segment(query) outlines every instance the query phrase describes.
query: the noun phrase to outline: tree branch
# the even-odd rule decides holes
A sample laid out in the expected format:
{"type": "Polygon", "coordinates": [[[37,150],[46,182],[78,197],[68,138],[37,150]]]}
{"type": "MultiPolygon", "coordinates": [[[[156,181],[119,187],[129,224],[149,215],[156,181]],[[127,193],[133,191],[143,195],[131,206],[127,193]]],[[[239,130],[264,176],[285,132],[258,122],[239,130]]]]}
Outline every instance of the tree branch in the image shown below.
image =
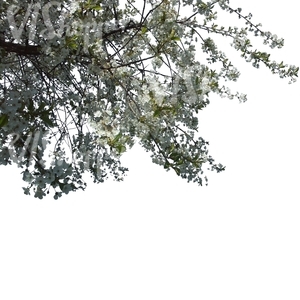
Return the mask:
{"type": "Polygon", "coordinates": [[[0,47],[4,49],[8,52],[12,52],[16,53],[20,55],[39,55],[41,54],[40,50],[40,46],[28,45],[22,45],[10,42],[7,42],[2,39],[0,39],[0,47]]]}

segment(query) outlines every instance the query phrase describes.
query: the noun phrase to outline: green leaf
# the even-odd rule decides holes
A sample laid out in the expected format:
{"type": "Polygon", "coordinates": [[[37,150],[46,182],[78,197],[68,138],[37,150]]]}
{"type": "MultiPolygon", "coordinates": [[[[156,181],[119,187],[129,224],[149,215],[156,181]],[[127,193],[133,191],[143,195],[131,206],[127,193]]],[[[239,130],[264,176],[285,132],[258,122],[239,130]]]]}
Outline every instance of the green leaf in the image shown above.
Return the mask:
{"type": "Polygon", "coordinates": [[[41,118],[47,126],[51,128],[55,127],[55,125],[49,118],[48,114],[43,114],[42,113],[41,118]]]}
{"type": "Polygon", "coordinates": [[[141,29],[142,34],[144,34],[148,31],[147,27],[144,27],[144,25],[141,29]]]}
{"type": "Polygon", "coordinates": [[[165,23],[166,19],[166,13],[164,10],[162,14],[161,21],[163,23],[165,23]]]}
{"type": "Polygon", "coordinates": [[[5,126],[8,122],[8,116],[5,114],[4,114],[0,116],[0,128],[5,126]]]}
{"type": "Polygon", "coordinates": [[[96,11],[98,11],[102,10],[102,7],[99,5],[95,5],[92,9],[96,11]]]}
{"type": "Polygon", "coordinates": [[[114,138],[112,142],[114,144],[119,141],[122,136],[122,133],[118,133],[114,138]]]}
{"type": "Polygon", "coordinates": [[[179,41],[180,41],[180,37],[176,36],[174,36],[170,38],[172,39],[170,40],[179,41]]]}
{"type": "Polygon", "coordinates": [[[172,152],[169,157],[175,162],[179,160],[181,158],[181,154],[177,152],[172,152]]]}
{"type": "Polygon", "coordinates": [[[72,50],[77,50],[78,48],[79,43],[78,40],[78,36],[76,35],[70,37],[66,37],[66,46],[72,50]]]}
{"type": "Polygon", "coordinates": [[[173,167],[174,170],[179,177],[180,174],[180,169],[177,167],[173,167]]]}
{"type": "Polygon", "coordinates": [[[126,147],[122,144],[118,144],[116,148],[117,149],[119,154],[121,154],[125,152],[126,152],[126,147]]]}
{"type": "Polygon", "coordinates": [[[34,104],[32,99],[29,99],[29,103],[28,108],[29,112],[31,112],[31,114],[34,110],[34,104]]]}
{"type": "Polygon", "coordinates": [[[164,165],[164,169],[169,169],[170,165],[170,164],[167,160],[164,165]]]}
{"type": "Polygon", "coordinates": [[[154,112],[153,116],[156,117],[160,115],[162,111],[162,108],[160,107],[158,107],[154,112]]]}

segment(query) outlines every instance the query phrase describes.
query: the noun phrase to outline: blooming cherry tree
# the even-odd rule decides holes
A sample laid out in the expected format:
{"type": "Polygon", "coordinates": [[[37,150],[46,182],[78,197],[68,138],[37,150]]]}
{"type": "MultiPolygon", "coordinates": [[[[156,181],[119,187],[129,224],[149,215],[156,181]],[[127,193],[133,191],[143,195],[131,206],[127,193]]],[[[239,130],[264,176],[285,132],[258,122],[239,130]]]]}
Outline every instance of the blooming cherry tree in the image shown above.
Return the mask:
{"type": "Polygon", "coordinates": [[[213,39],[217,35],[226,36],[235,50],[256,68],[263,65],[280,76],[294,82],[298,72],[298,67],[272,61],[269,53],[254,48],[251,39],[259,39],[271,48],[282,48],[284,40],[262,29],[261,24],[253,24],[251,14],[243,14],[241,8],[232,8],[227,0],[212,1],[182,0],[107,1],[92,0],[60,1],[2,1],[0,11],[0,163],[4,165],[15,163],[22,169],[22,176],[27,185],[24,189],[25,194],[32,194],[41,199],[53,189],[55,199],[66,193],[85,188],[86,184],[81,176],[88,171],[96,182],[103,182],[110,174],[118,181],[122,180],[127,170],[120,162],[120,156],[137,142],[151,153],[152,161],[184,178],[202,185],[207,180],[205,170],[223,171],[225,167],[214,160],[208,153],[208,142],[197,135],[198,121],[197,113],[209,104],[209,95],[214,92],[222,97],[236,98],[241,102],[246,101],[246,95],[238,92],[232,94],[225,81],[236,81],[241,73],[217,46],[213,39]],[[218,14],[222,11],[232,17],[237,16],[243,27],[226,27],[216,23],[218,14]],[[200,63],[197,59],[199,50],[204,58],[200,63]]]}

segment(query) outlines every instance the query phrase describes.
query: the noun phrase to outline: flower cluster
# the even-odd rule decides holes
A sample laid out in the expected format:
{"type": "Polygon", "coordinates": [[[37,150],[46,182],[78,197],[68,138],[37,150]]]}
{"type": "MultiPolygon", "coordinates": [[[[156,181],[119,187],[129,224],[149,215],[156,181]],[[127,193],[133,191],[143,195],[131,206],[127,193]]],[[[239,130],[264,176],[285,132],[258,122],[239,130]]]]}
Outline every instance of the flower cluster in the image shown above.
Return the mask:
{"type": "Polygon", "coordinates": [[[208,152],[208,142],[197,135],[198,125],[198,113],[208,105],[210,93],[245,102],[248,97],[243,93],[230,91],[225,82],[238,80],[240,73],[233,63],[215,43],[213,37],[217,35],[225,36],[237,52],[255,67],[264,65],[282,78],[287,77],[294,83],[300,68],[271,60],[270,53],[256,49],[252,45],[252,39],[262,39],[262,43],[272,48],[282,48],[284,41],[271,32],[263,30],[261,24],[252,24],[252,14],[244,15],[240,8],[235,9],[231,7],[228,0],[207,1],[191,0],[178,0],[162,1],[145,0],[139,3],[124,0],[121,6],[117,0],[105,1],[67,0],[59,2],[42,0],[27,2],[16,0],[12,4],[3,0],[0,15],[0,163],[4,165],[15,163],[22,169],[23,178],[27,185],[23,192],[41,199],[53,190],[55,199],[70,192],[85,188],[83,173],[88,172],[96,182],[103,182],[110,174],[117,181],[122,180],[127,170],[120,162],[120,156],[137,142],[150,152],[153,162],[175,172],[178,176],[201,185],[207,181],[206,169],[219,172],[225,169],[223,165],[215,162],[208,152]],[[240,27],[228,27],[217,24],[219,8],[225,13],[237,15],[244,24],[240,27]],[[202,50],[201,62],[196,59],[202,50]]]}

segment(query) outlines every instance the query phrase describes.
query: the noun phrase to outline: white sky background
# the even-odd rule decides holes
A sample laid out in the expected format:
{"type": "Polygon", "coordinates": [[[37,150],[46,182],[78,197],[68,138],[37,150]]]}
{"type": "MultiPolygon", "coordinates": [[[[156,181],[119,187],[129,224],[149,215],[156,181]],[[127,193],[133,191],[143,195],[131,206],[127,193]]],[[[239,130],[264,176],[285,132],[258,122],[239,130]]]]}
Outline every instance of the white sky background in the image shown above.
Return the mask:
{"type": "MultiPolygon", "coordinates": [[[[172,173],[152,164],[149,155],[136,147],[124,156],[124,164],[131,169],[124,183],[109,182],[99,185],[90,184],[85,192],[71,193],[56,201],[51,198],[41,200],[23,195],[21,177],[17,172],[1,166],[0,235],[0,299],[6,300],[25,299],[37,300],[98,299],[164,300],[168,299],[211,300],[217,299],[246,300],[281,299],[298,300],[300,296],[300,212],[299,171],[300,165],[299,120],[299,82],[291,85],[263,68],[257,70],[239,58],[231,48],[227,48],[243,75],[233,88],[248,94],[248,102],[241,104],[237,101],[213,97],[210,104],[200,115],[200,134],[210,142],[210,153],[217,161],[226,165],[226,171],[220,174],[208,173],[209,187],[201,187],[187,183],[172,173]]],[[[264,29],[285,38],[285,48],[272,52],[276,58],[290,64],[300,65],[298,42],[299,19],[295,1],[287,0],[280,4],[270,0],[237,1],[231,1],[233,7],[242,7],[244,13],[253,12],[253,23],[262,23],[264,29]]],[[[245,25],[235,17],[231,16],[236,25],[245,25]]]]}

